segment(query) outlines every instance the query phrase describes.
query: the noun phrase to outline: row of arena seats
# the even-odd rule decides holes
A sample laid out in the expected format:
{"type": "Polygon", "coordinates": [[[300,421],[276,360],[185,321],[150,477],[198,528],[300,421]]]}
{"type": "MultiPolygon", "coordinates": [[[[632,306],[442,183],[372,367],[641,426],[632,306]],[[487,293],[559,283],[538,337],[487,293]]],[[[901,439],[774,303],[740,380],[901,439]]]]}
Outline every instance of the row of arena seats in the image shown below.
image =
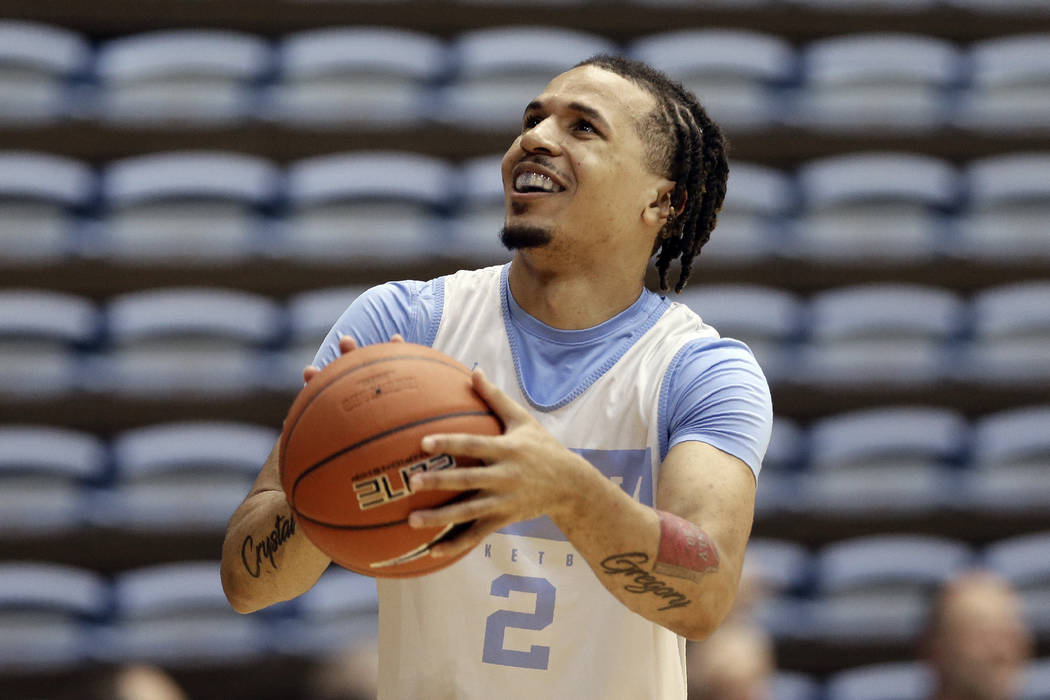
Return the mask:
{"type": "MultiPolygon", "coordinates": [[[[42,672],[97,663],[150,662],[174,669],[240,665],[284,656],[319,657],[375,635],[377,606],[374,581],[336,567],[329,568],[317,585],[299,598],[243,617],[231,611],[222,591],[216,561],[183,561],[126,570],[107,577],[85,568],[46,562],[8,561],[0,567],[0,674],[42,672]]],[[[1050,535],[1041,532],[993,542],[978,550],[955,540],[908,534],[840,540],[812,552],[788,541],[756,540],[749,547],[744,572],[766,590],[756,607],[756,619],[781,643],[808,641],[829,646],[897,642],[901,651],[921,633],[933,591],[969,566],[984,566],[1000,574],[1015,585],[1037,643],[1044,644],[1050,637],[1050,535]]],[[[905,700],[929,696],[918,693],[928,681],[919,667],[905,660],[899,651],[894,664],[837,670],[823,683],[794,671],[778,676],[776,699],[905,700]],[[861,694],[867,676],[877,676],[882,681],[861,694]],[[881,685],[881,695],[869,694],[881,685]]],[[[1050,698],[1050,661],[1041,659],[1032,666],[1024,699],[1050,698]]]]}
{"type": "MultiPolygon", "coordinates": [[[[81,393],[134,397],[189,396],[247,396],[260,391],[293,392],[300,386],[302,368],[311,361],[324,336],[362,289],[354,286],[302,291],[283,304],[268,296],[231,289],[180,287],[142,290],[111,297],[102,305],[86,297],[49,290],[8,289],[0,292],[0,395],[10,398],[45,398],[81,393]]],[[[1037,281],[988,287],[967,298],[945,288],[888,283],[833,288],[804,299],[784,289],[744,285],[691,286],[678,298],[727,337],[738,338],[751,347],[772,385],[847,388],[878,384],[887,388],[931,388],[945,382],[992,387],[1040,386],[1050,383],[1050,282],[1037,281]]]]}
{"type": "MultiPolygon", "coordinates": [[[[1006,514],[1039,522],[1050,514],[1050,403],[994,412],[969,421],[953,410],[911,405],[895,405],[834,414],[805,426],[777,415],[759,484],[756,509],[759,519],[776,516],[846,518],[929,515],[943,512],[969,515],[1006,514]]],[[[5,533],[47,535],[78,532],[87,528],[160,533],[219,532],[248,491],[278,436],[273,428],[233,421],[165,422],[122,430],[108,440],[92,433],[55,426],[31,424],[0,424],[0,527],[5,533]]]]}
{"type": "Polygon", "coordinates": [[[518,128],[524,105],[539,93],[550,77],[597,53],[625,53],[661,68],[700,95],[716,120],[735,130],[783,125],[862,132],[881,129],[921,132],[949,126],[988,131],[1046,130],[1050,124],[1050,34],[1037,33],[991,38],[960,46],[933,36],[893,33],[865,33],[814,40],[798,49],[777,35],[734,29],[681,30],[639,37],[624,46],[594,34],[557,27],[497,27],[463,32],[451,40],[390,27],[335,27],[288,34],[275,43],[259,36],[223,30],[164,30],[108,39],[95,44],[81,34],[54,26],[10,21],[0,22],[0,122],[30,124],[84,119],[108,124],[219,126],[259,120],[297,126],[364,125],[383,130],[435,122],[461,128],[499,130],[518,128]]]}
{"type": "MultiPolygon", "coordinates": [[[[441,259],[484,263],[508,259],[497,235],[503,224],[505,209],[499,154],[458,163],[410,152],[353,152],[303,158],[282,168],[270,160],[238,153],[216,151],[164,152],[112,161],[97,170],[81,161],[38,152],[0,151],[0,265],[32,265],[65,260],[99,259],[129,265],[210,266],[276,258],[314,264],[441,259]]],[[[869,261],[894,263],[962,260],[1050,262],[1050,152],[1022,152],[972,160],[964,168],[932,156],[895,152],[863,152],[813,159],[791,172],[747,162],[733,162],[724,210],[703,259],[744,264],[773,259],[798,259],[835,263],[869,261]]]]}

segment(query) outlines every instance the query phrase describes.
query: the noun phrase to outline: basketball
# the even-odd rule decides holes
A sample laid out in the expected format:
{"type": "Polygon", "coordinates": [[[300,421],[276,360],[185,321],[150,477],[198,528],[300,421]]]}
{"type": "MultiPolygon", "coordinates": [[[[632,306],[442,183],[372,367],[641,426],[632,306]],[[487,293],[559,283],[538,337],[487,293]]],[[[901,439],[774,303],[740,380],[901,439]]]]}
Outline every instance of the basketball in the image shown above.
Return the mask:
{"type": "Polygon", "coordinates": [[[473,389],[469,370],[456,360],[431,348],[415,344],[389,342],[359,348],[334,360],[305,385],[292,404],[283,427],[279,461],[281,485],[298,524],[311,541],[341,567],[374,577],[415,577],[453,564],[455,558],[433,559],[427,555],[430,545],[469,526],[413,529],[407,524],[408,515],[414,510],[437,507],[470,496],[471,492],[429,491],[412,493],[408,478],[416,472],[476,465],[477,461],[423,453],[420,444],[424,435],[451,432],[495,435],[503,432],[499,420],[473,389]]]}

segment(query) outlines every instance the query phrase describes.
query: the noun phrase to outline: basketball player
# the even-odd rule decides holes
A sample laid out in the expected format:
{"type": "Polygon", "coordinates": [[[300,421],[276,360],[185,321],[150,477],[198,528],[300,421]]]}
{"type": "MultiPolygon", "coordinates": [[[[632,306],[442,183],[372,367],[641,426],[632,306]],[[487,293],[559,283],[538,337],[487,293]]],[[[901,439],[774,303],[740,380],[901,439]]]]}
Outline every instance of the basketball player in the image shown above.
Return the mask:
{"type": "MultiPolygon", "coordinates": [[[[464,698],[685,699],[685,638],[702,639],[716,628],[734,601],[752,521],[756,478],[769,437],[772,415],[767,382],[746,346],[720,336],[689,309],[643,288],[644,271],[654,254],[664,293],[671,261],[681,259],[680,292],[721,208],[728,172],[721,133],[690,93],[642,63],[598,56],[554,78],[524,111],[522,131],[504,156],[502,174],[507,206],[502,241],[515,255],[510,264],[430,280],[387,283],[364,293],[338,320],[303,377],[308,381],[339,353],[396,336],[446,352],[476,370],[473,385],[506,425],[502,436],[432,435],[421,441],[424,452],[481,458],[488,466],[415,474],[411,489],[477,489],[471,500],[410,515],[413,527],[475,522],[463,534],[432,546],[429,557],[450,557],[469,549],[465,558],[438,572],[410,580],[379,579],[379,697],[387,700],[464,698]]],[[[287,532],[291,514],[280,489],[275,449],[248,497],[231,519],[223,552],[223,583],[233,607],[244,613],[299,595],[312,586],[330,562],[298,532],[287,532]],[[277,552],[257,570],[242,563],[241,549],[248,536],[258,541],[279,530],[277,552]]]]}

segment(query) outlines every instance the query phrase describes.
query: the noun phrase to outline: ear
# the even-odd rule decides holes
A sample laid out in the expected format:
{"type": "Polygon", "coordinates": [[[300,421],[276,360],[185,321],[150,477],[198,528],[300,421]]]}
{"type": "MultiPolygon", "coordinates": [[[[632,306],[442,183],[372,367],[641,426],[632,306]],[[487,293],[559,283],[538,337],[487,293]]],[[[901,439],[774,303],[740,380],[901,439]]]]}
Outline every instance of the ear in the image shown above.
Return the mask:
{"type": "Polygon", "coordinates": [[[663,228],[671,215],[673,205],[672,196],[675,189],[675,182],[665,179],[661,179],[652,193],[651,200],[642,213],[642,219],[647,225],[657,230],[663,228]]]}

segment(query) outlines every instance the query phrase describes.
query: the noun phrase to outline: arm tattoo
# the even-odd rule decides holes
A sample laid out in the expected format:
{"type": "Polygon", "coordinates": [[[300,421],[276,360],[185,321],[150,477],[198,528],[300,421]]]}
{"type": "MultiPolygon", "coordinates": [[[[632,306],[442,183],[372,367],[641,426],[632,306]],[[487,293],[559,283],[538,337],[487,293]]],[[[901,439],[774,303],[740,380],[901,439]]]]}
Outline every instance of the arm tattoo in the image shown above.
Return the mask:
{"type": "Polygon", "coordinates": [[[249,534],[242,543],[242,562],[249,575],[257,579],[261,575],[263,557],[266,558],[274,569],[278,568],[275,559],[275,554],[280,548],[295,532],[295,520],[278,514],[275,519],[273,530],[259,543],[255,543],[253,536],[249,534]]]}
{"type": "Polygon", "coordinates": [[[719,565],[719,557],[711,538],[697,526],[688,520],[664,511],[657,511],[660,519],[661,533],[658,553],[653,566],[653,572],[695,581],[703,574],[716,571],[719,565]]]}
{"type": "Polygon", "coordinates": [[[648,555],[642,552],[628,552],[607,557],[600,563],[604,572],[611,575],[621,574],[632,581],[623,587],[624,592],[636,594],[651,594],[667,601],[663,607],[658,608],[659,611],[688,606],[691,602],[686,595],[648,573],[641,565],[647,563],[649,559],[648,555]]]}

